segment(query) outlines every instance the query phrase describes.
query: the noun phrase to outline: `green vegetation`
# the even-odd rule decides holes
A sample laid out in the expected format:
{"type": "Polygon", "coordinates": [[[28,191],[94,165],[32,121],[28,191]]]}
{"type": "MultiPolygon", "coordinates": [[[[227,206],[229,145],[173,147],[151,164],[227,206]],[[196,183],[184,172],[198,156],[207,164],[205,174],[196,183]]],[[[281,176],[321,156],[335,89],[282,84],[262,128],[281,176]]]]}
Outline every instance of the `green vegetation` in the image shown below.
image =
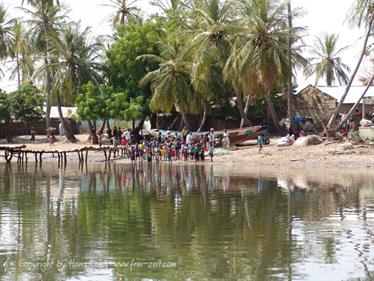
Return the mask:
{"type": "MultiPolygon", "coordinates": [[[[17,79],[19,88],[26,84],[38,86],[45,94],[46,116],[46,126],[49,126],[50,105],[56,105],[68,139],[74,143],[75,138],[67,126],[61,109],[62,105],[78,105],[79,118],[89,120],[113,118],[136,121],[140,121],[136,130],[140,129],[145,119],[157,113],[173,112],[182,117],[179,125],[195,130],[203,129],[208,116],[224,119],[230,117],[241,119],[241,126],[251,125],[251,120],[259,120],[271,117],[274,127],[279,131],[279,118],[293,115],[292,91],[297,69],[304,69],[306,74],[316,76],[316,82],[325,77],[328,86],[337,82],[347,85],[347,94],[367,49],[373,24],[373,3],[367,0],[356,1],[350,12],[350,22],[367,29],[363,50],[357,66],[349,80],[348,75],[349,70],[340,57],[342,50],[337,47],[338,36],[333,34],[317,40],[312,52],[315,57],[309,58],[302,48],[304,28],[292,25],[292,19],[302,15],[298,9],[292,10],[289,2],[281,0],[214,0],[170,1],[156,0],[152,4],[158,7],[160,13],[143,18],[135,2],[124,0],[103,0],[103,5],[113,8],[108,20],[114,29],[108,38],[94,38],[89,28],[82,29],[79,23],[69,21],[69,11],[58,1],[47,0],[33,1],[22,1],[23,18],[15,20],[10,18],[4,6],[0,6],[0,60],[8,62],[9,68],[1,67],[0,74],[7,70],[11,79],[17,79]],[[277,99],[278,93],[288,93],[288,101],[277,99]]],[[[332,119],[336,116],[346,95],[344,95],[332,119]]]]}
{"type": "Polygon", "coordinates": [[[315,86],[323,76],[326,78],[326,82],[328,86],[332,86],[332,85],[337,79],[340,85],[347,84],[348,80],[349,80],[347,72],[349,72],[350,68],[342,62],[342,58],[338,56],[346,47],[337,49],[338,34],[324,34],[323,38],[317,38],[314,48],[312,52],[314,56],[311,60],[313,61],[311,74],[315,74],[315,86]]]}

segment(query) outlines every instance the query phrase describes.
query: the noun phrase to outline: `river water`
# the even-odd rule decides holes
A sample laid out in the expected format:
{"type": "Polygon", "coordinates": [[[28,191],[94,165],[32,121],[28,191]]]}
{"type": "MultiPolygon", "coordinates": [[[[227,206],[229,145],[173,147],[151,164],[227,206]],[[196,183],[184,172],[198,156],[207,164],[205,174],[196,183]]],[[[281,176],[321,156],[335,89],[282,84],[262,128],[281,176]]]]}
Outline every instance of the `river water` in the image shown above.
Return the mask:
{"type": "Polygon", "coordinates": [[[374,276],[374,174],[367,174],[356,180],[342,179],[337,175],[325,175],[330,180],[314,180],[310,177],[271,175],[267,173],[233,173],[210,165],[146,164],[142,166],[114,165],[80,167],[73,164],[63,168],[43,162],[43,166],[0,165],[0,280],[257,280],[372,280],[374,276]]]}

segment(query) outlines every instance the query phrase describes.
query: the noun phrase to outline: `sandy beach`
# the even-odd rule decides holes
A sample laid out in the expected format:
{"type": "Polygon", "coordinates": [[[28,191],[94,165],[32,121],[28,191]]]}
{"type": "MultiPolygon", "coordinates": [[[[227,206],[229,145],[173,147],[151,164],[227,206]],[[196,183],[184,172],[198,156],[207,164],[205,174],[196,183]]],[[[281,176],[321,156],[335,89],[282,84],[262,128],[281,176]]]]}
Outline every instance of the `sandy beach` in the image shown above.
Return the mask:
{"type": "MultiPolygon", "coordinates": [[[[252,168],[267,168],[286,171],[290,169],[318,168],[339,169],[370,169],[374,167],[374,145],[364,144],[352,144],[346,141],[326,141],[321,144],[302,147],[296,146],[280,147],[276,147],[277,139],[273,138],[270,145],[266,145],[260,154],[257,145],[242,147],[231,147],[226,155],[218,156],[214,157],[213,165],[222,166],[227,166],[227,169],[236,170],[242,170],[246,167],[252,168]]],[[[30,143],[28,136],[20,137],[16,138],[14,145],[25,144],[28,150],[71,150],[91,146],[88,140],[88,135],[77,135],[78,142],[74,144],[68,142],[61,138],[57,138],[58,141],[52,146],[47,143],[44,136],[39,136],[35,143],[30,143]]],[[[103,152],[95,152],[93,151],[89,153],[88,161],[92,163],[97,163],[104,162],[103,152]]],[[[42,156],[44,162],[51,162],[57,161],[57,158],[53,157],[49,153],[42,156]]],[[[120,163],[128,163],[130,159],[119,158],[115,158],[109,161],[120,163]]],[[[68,162],[73,161],[78,161],[77,155],[73,153],[68,154],[68,162]]],[[[209,160],[197,164],[212,164],[209,160]]],[[[33,162],[35,157],[29,157],[28,161],[33,162]]],[[[5,162],[4,157],[0,157],[0,162],[5,162]]],[[[195,164],[195,161],[189,161],[189,164],[195,164]]],[[[0,146],[8,145],[3,143],[0,146]]]]}

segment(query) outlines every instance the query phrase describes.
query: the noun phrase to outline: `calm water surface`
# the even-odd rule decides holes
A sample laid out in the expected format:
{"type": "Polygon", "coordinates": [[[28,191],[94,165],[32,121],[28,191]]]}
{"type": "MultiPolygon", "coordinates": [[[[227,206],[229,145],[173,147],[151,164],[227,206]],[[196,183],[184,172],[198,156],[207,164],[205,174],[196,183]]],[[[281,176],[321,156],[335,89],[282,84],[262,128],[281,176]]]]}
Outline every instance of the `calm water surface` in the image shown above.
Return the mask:
{"type": "Polygon", "coordinates": [[[28,164],[28,168],[15,165],[0,165],[0,280],[330,280],[372,280],[374,276],[374,174],[358,182],[350,181],[321,183],[300,178],[268,178],[265,174],[260,176],[238,175],[222,172],[211,166],[171,165],[166,164],[135,167],[123,165],[110,165],[99,167],[80,167],[73,165],[63,169],[47,163],[41,167],[28,164]]]}

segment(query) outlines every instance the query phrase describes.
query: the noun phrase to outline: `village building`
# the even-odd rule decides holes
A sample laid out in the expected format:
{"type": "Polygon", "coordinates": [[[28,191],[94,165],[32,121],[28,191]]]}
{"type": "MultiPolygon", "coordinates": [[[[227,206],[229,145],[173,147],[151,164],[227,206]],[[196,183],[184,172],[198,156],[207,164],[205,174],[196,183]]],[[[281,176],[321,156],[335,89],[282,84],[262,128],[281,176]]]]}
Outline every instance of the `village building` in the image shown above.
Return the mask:
{"type": "MultiPolygon", "coordinates": [[[[296,116],[297,115],[313,118],[314,123],[317,130],[323,130],[328,122],[332,114],[345,91],[345,87],[340,86],[332,87],[325,87],[309,85],[308,86],[298,91],[295,95],[294,103],[296,116]]],[[[352,86],[343,104],[341,113],[345,114],[348,113],[351,108],[359,99],[366,88],[365,86],[352,86]]],[[[374,106],[371,104],[365,104],[365,114],[368,118],[374,111],[374,106]]],[[[370,87],[365,96],[366,98],[371,97],[374,99],[374,87],[370,87]]],[[[362,111],[362,100],[357,108],[362,111]]]]}

